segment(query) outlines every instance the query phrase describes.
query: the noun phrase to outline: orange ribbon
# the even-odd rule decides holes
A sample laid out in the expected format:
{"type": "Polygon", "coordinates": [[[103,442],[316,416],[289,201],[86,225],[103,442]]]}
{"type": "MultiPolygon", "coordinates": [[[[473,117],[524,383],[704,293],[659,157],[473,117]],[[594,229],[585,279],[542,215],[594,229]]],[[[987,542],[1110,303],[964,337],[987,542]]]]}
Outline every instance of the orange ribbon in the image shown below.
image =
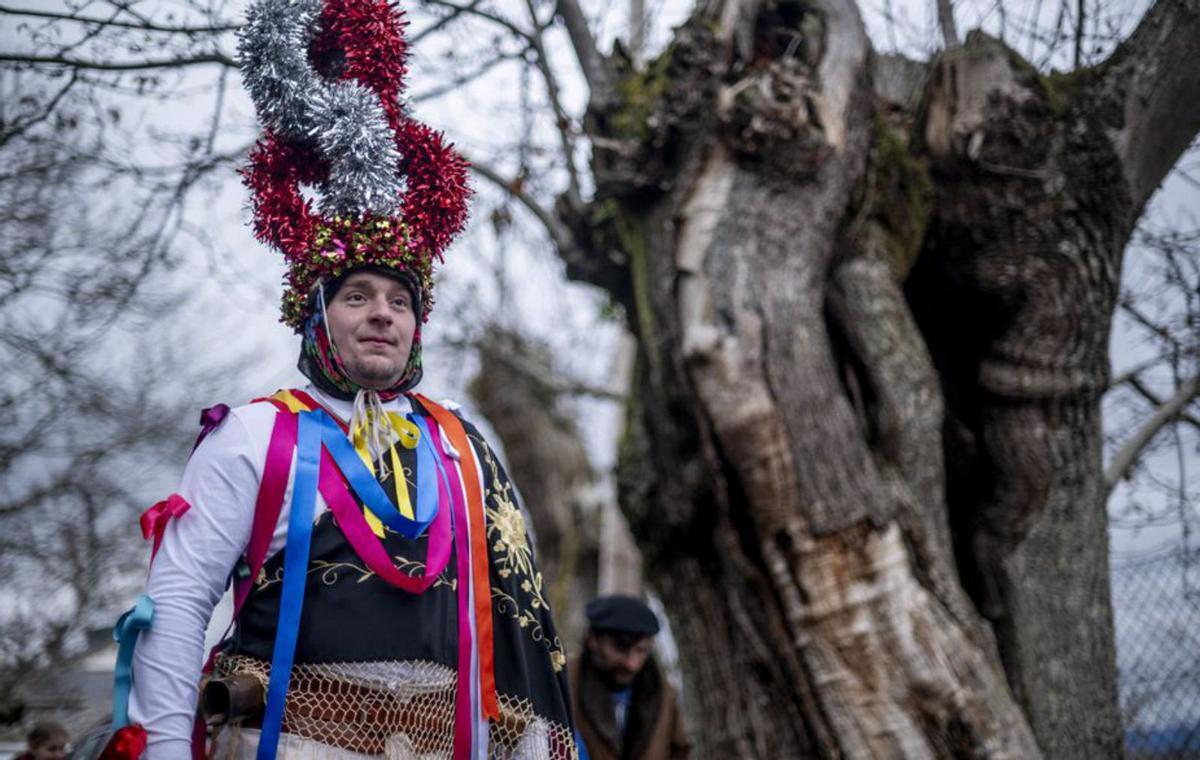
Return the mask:
{"type": "Polygon", "coordinates": [[[480,682],[483,712],[486,718],[498,720],[500,716],[495,682],[493,632],[486,532],[482,492],[472,447],[461,422],[457,416],[420,394],[414,394],[415,398],[431,413],[461,457],[461,469],[466,493],[471,540],[472,577],[475,590],[474,598],[480,670],[480,682]]]}

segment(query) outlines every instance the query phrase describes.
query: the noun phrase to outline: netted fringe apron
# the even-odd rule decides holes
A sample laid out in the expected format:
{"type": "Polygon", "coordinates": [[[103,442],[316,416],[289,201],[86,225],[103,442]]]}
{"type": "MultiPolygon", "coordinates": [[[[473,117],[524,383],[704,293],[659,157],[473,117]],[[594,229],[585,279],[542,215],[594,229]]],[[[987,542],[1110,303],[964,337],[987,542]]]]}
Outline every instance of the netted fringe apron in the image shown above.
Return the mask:
{"type": "MultiPolygon", "coordinates": [[[[276,757],[280,760],[355,760],[381,758],[388,760],[453,760],[455,670],[437,663],[417,661],[357,663],[299,664],[293,667],[283,718],[283,732],[276,757]]],[[[533,713],[529,701],[500,694],[501,720],[490,723],[489,756],[498,760],[576,760],[570,729],[533,713]]],[[[254,760],[260,731],[235,725],[227,727],[217,736],[215,757],[219,760],[254,760]]],[[[240,674],[254,675],[266,688],[271,664],[246,656],[219,657],[214,674],[219,677],[240,674]]]]}

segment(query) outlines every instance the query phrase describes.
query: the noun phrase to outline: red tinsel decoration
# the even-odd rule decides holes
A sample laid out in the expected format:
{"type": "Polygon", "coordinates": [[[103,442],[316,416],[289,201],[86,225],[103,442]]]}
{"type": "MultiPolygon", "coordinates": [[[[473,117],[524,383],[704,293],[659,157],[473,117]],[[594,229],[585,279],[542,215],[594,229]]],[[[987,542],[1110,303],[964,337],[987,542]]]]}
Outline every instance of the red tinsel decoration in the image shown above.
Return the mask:
{"type": "Polygon", "coordinates": [[[118,729],[112,736],[97,760],[139,760],[147,745],[147,731],[139,724],[131,724],[118,729]]]}
{"type": "Polygon", "coordinates": [[[282,320],[299,331],[307,314],[307,295],[321,278],[336,277],[351,267],[368,264],[412,271],[426,288],[422,318],[428,318],[433,260],[441,261],[446,247],[465,225],[467,217],[467,162],[443,141],[441,134],[405,115],[400,99],[407,71],[403,13],[387,0],[325,0],[319,28],[308,53],[315,69],[328,76],[355,81],[379,95],[403,163],[397,170],[406,177],[406,189],[397,200],[397,214],[389,219],[325,219],[300,192],[300,184],[313,185],[328,177],[328,164],[313,147],[268,132],[256,146],[242,177],[253,194],[255,237],[282,250],[289,264],[282,320]]]}

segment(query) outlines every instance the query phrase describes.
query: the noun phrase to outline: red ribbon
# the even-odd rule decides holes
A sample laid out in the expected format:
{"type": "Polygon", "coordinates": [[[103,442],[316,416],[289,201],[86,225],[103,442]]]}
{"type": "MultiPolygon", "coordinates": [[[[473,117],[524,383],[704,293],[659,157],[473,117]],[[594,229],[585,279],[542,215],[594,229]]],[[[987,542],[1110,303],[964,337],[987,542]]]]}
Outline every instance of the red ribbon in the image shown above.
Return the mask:
{"type": "Polygon", "coordinates": [[[118,729],[112,736],[97,760],[139,760],[147,745],[147,731],[139,724],[131,724],[118,729]]]}
{"type": "Polygon", "coordinates": [[[148,540],[153,535],[152,562],[160,547],[167,525],[171,519],[182,516],[190,507],[189,503],[177,493],[172,493],[168,498],[153,505],[140,516],[140,524],[144,538],[148,540]]]}

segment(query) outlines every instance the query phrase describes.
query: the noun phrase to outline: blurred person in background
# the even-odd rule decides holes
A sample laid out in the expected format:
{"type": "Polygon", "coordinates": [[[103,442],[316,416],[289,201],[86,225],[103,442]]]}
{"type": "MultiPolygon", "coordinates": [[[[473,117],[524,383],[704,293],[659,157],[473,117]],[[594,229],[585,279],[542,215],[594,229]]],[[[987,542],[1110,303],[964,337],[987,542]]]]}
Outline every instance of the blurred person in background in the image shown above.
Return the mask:
{"type": "Polygon", "coordinates": [[[69,735],[63,726],[53,721],[43,721],[34,725],[27,735],[27,751],[17,757],[16,760],[65,760],[70,747],[69,740],[69,735]]]}
{"type": "Polygon", "coordinates": [[[584,642],[583,654],[569,666],[574,717],[581,760],[675,760],[689,757],[689,746],[675,692],[652,656],[653,637],[660,631],[659,621],[651,609],[638,598],[622,595],[610,595],[594,598],[586,608],[589,629],[584,642]]]}

